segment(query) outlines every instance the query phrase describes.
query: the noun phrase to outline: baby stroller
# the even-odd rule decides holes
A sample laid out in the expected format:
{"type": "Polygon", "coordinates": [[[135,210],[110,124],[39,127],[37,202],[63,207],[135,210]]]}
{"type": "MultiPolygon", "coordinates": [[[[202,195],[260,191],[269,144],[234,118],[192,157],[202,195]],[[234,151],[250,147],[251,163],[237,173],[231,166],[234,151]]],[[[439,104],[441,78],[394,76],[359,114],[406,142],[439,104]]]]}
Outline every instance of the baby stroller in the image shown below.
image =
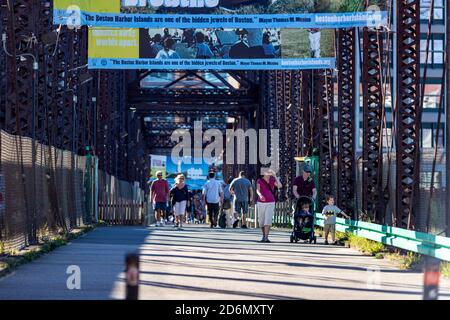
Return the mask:
{"type": "Polygon", "coordinates": [[[296,244],[300,240],[307,242],[316,244],[317,239],[314,232],[314,201],[310,198],[305,196],[301,196],[297,201],[295,205],[294,212],[294,225],[293,230],[290,237],[290,241],[292,244],[295,240],[296,244]],[[310,206],[310,211],[311,215],[305,216],[300,216],[301,209],[304,203],[308,203],[310,206]]]}

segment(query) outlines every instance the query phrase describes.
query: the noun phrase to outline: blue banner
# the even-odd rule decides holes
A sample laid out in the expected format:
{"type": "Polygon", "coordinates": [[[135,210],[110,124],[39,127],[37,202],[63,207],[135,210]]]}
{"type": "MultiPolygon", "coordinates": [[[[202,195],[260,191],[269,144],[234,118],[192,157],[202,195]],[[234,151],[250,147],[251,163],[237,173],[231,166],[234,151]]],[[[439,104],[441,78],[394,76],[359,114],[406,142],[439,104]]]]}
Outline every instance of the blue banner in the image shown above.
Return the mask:
{"type": "Polygon", "coordinates": [[[297,29],[312,28],[334,28],[367,27],[377,27],[387,25],[387,11],[332,13],[292,14],[242,14],[228,15],[184,14],[153,14],[95,13],[89,12],[54,9],[54,24],[61,24],[76,27],[83,25],[98,27],[133,28],[293,28],[297,29]]]}
{"type": "Polygon", "coordinates": [[[146,69],[169,70],[179,69],[186,70],[196,70],[200,69],[207,70],[290,70],[313,69],[335,69],[335,58],[314,58],[292,59],[219,59],[213,60],[191,59],[180,59],[160,60],[156,59],[104,58],[89,58],[88,63],[89,69],[146,69]]]}

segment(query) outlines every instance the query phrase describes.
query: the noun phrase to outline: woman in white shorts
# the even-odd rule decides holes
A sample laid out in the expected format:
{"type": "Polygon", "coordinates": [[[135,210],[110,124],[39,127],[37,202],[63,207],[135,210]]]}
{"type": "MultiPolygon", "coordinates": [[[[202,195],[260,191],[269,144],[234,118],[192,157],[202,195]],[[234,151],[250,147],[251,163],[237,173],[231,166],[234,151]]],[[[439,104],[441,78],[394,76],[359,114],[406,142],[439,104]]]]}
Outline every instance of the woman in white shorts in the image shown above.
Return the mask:
{"type": "Polygon", "coordinates": [[[184,175],[178,175],[175,179],[175,186],[171,189],[170,193],[172,200],[175,218],[175,227],[182,228],[182,218],[185,214],[186,209],[186,205],[189,197],[188,188],[185,183],[185,179],[184,175]]]}
{"type": "Polygon", "coordinates": [[[257,193],[258,197],[257,204],[257,210],[259,225],[261,227],[263,235],[261,242],[265,242],[269,243],[270,241],[268,237],[274,214],[276,201],[275,196],[275,187],[280,188],[283,186],[272,169],[262,169],[266,170],[262,178],[258,179],[257,184],[257,193]]]}

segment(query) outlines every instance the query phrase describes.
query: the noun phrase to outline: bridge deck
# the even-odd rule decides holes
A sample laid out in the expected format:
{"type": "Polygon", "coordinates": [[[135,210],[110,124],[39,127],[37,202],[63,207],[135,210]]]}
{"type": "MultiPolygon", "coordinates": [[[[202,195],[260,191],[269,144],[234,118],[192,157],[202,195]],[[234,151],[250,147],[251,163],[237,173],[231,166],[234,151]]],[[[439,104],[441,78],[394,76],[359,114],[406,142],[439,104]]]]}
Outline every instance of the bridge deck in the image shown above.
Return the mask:
{"type": "MultiPolygon", "coordinates": [[[[170,227],[155,228],[133,227],[110,227],[100,228],[37,260],[21,267],[12,274],[0,280],[0,299],[120,299],[124,298],[123,266],[124,254],[131,250],[141,249],[141,278],[140,299],[355,299],[421,299],[423,275],[417,272],[402,271],[394,267],[390,261],[373,259],[349,248],[320,245],[324,241],[320,238],[317,245],[301,244],[290,244],[287,232],[272,232],[270,244],[257,243],[260,238],[259,230],[222,230],[196,226],[187,226],[182,232],[170,227]],[[81,290],[68,290],[66,286],[66,268],[70,265],[78,265],[81,269],[81,290]],[[380,269],[380,286],[368,285],[368,280],[378,277],[367,269],[380,269]]],[[[441,280],[441,299],[450,299],[450,280],[441,280]]]]}

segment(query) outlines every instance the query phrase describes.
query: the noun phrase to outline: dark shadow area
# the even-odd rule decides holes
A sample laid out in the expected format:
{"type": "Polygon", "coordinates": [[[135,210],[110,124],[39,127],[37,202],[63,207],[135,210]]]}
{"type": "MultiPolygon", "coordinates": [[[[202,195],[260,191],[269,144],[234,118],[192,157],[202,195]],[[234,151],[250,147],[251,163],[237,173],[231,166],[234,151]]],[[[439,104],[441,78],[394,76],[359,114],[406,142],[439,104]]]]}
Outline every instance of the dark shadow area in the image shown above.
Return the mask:
{"type": "MultiPolygon", "coordinates": [[[[397,294],[417,295],[419,292],[414,292],[402,290],[394,290],[372,289],[367,289],[359,287],[355,284],[355,286],[350,288],[337,286],[325,285],[307,284],[298,282],[278,281],[271,280],[249,279],[241,279],[229,277],[210,276],[204,275],[192,275],[184,274],[183,277],[200,278],[205,278],[213,280],[222,280],[242,282],[258,283],[265,284],[278,285],[289,286],[310,287],[326,289],[349,290],[359,291],[374,292],[397,294]]],[[[149,274],[165,276],[178,276],[178,274],[174,274],[166,272],[142,272],[145,274],[149,274]]],[[[325,279],[330,281],[337,280],[332,278],[325,279]]],[[[171,288],[171,284],[165,284],[171,288]]],[[[174,289],[178,287],[178,285],[174,285],[174,289]]],[[[443,294],[443,296],[450,296],[448,295],[443,294]]],[[[246,296],[249,292],[245,292],[246,296]]],[[[144,284],[148,281],[143,281],[144,284]]],[[[357,284],[361,286],[361,283],[357,284]]]]}
{"type": "MultiPolygon", "coordinates": [[[[268,294],[248,292],[249,291],[240,291],[219,289],[205,288],[193,286],[180,285],[174,284],[169,284],[160,282],[146,281],[140,281],[140,285],[159,287],[163,288],[202,292],[223,294],[232,295],[237,295],[245,297],[248,299],[255,298],[283,300],[302,300],[302,299],[295,297],[268,294]]],[[[209,298],[205,297],[205,301],[209,298]]]]}
{"type": "Polygon", "coordinates": [[[149,230],[141,227],[101,227],[89,233],[82,237],[72,241],[69,245],[61,247],[29,264],[19,267],[14,274],[0,280],[0,300],[5,299],[44,299],[69,300],[80,299],[109,299],[114,284],[119,278],[120,273],[124,270],[125,254],[132,251],[139,251],[149,234],[149,230]],[[79,266],[81,274],[81,290],[68,290],[66,284],[68,276],[67,269],[70,265],[79,266]]]}

